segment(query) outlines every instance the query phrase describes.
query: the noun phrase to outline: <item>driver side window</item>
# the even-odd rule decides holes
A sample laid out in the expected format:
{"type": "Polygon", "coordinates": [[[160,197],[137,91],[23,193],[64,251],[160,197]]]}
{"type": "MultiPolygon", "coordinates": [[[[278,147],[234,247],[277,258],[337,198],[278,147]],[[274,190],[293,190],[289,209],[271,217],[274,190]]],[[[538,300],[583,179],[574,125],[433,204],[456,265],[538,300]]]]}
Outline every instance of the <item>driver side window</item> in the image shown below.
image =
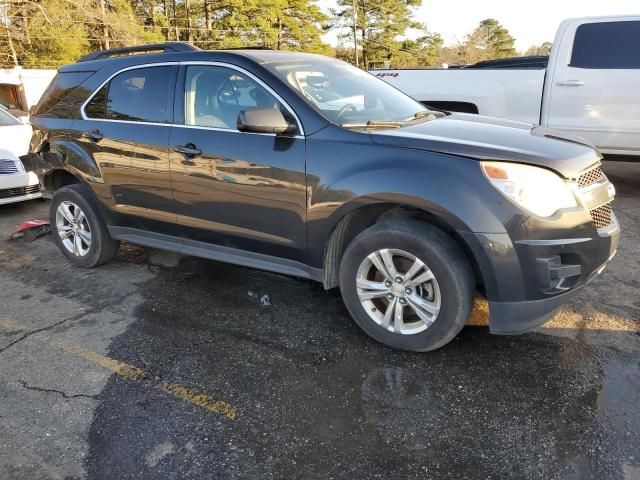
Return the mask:
{"type": "Polygon", "coordinates": [[[185,125],[235,129],[238,115],[241,111],[253,108],[276,108],[286,112],[279,101],[263,87],[249,77],[233,69],[219,66],[194,65],[187,67],[185,82],[184,113],[184,121],[185,125]]]}

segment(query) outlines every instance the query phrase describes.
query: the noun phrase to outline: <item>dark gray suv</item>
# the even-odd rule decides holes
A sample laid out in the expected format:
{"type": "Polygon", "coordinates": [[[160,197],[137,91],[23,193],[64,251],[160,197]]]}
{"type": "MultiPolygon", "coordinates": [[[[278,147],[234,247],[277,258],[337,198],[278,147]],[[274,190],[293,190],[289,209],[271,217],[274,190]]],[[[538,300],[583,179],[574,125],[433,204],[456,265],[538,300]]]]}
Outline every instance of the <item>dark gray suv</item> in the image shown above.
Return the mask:
{"type": "Polygon", "coordinates": [[[357,324],[374,339],[396,348],[418,351],[434,350],[454,338],[467,321],[476,291],[488,298],[492,333],[522,333],[543,323],[602,270],[616,251],[620,229],[610,206],[615,190],[600,168],[601,155],[585,140],[539,127],[479,116],[436,111],[415,101],[377,78],[338,60],[309,54],[256,50],[202,51],[188,44],[175,43],[97,52],[62,68],[31,116],[34,130],[31,152],[23,161],[38,172],[45,190],[52,193],[51,218],[56,243],[73,264],[87,269],[111,260],[122,241],[318,280],[328,289],[339,287],[347,307],[357,324]]]}

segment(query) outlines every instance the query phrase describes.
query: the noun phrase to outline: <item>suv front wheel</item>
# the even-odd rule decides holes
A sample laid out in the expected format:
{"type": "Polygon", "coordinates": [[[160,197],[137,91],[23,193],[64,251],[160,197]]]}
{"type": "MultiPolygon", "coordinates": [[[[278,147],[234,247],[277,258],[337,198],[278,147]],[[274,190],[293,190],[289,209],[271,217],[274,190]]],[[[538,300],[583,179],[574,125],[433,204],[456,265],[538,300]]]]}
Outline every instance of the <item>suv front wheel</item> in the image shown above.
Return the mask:
{"type": "Polygon", "coordinates": [[[53,236],[62,253],[75,265],[82,268],[91,268],[108,262],[115,256],[119,247],[119,241],[113,240],[109,235],[106,226],[92,200],[88,188],[81,184],[74,184],[61,188],[55,192],[50,205],[50,220],[53,236]]]}
{"type": "Polygon", "coordinates": [[[473,302],[475,291],[473,274],[464,254],[454,240],[433,225],[411,220],[394,220],[377,224],[363,232],[354,239],[343,255],[340,268],[340,288],[345,303],[354,320],[366,333],[379,342],[395,348],[414,351],[427,351],[437,349],[452,340],[466,324],[473,302]]]}

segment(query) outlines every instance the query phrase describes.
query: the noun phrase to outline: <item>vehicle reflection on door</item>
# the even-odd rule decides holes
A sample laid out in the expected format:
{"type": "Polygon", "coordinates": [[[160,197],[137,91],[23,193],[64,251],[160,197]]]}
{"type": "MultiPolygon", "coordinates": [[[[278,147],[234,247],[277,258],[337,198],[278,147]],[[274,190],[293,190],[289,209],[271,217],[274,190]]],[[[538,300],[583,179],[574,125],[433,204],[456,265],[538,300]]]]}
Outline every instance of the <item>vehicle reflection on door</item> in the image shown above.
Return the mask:
{"type": "Polygon", "coordinates": [[[190,145],[201,151],[201,155],[189,155],[176,151],[171,152],[171,170],[178,223],[192,228],[185,229],[184,235],[191,239],[271,255],[276,255],[296,260],[303,260],[306,250],[306,232],[304,227],[306,206],[305,171],[305,149],[303,137],[290,138],[197,128],[172,128],[170,145],[190,145]]]}

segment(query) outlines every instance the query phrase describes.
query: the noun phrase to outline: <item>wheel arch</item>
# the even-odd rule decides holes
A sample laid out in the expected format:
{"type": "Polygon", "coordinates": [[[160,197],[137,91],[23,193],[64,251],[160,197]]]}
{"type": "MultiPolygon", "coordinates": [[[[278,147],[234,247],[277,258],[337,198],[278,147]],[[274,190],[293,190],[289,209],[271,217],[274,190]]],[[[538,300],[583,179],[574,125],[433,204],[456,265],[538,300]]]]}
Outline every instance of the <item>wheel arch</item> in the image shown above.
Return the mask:
{"type": "Polygon", "coordinates": [[[26,169],[36,172],[45,191],[52,194],[57,190],[65,186],[77,183],[90,184],[99,184],[103,183],[101,171],[92,156],[76,143],[68,138],[58,137],[43,141],[33,153],[21,158],[26,169]]]}
{"type": "Polygon", "coordinates": [[[80,178],[67,170],[63,168],[54,168],[44,174],[42,182],[45,191],[52,193],[65,186],[83,182],[80,178]]]}
{"type": "Polygon", "coordinates": [[[376,224],[391,219],[409,219],[430,224],[435,226],[444,232],[460,247],[472,268],[477,287],[480,291],[484,290],[485,280],[482,270],[474,254],[472,249],[457,231],[466,229],[464,223],[450,212],[439,207],[410,199],[381,200],[366,202],[362,199],[356,202],[350,202],[337,212],[330,232],[324,244],[323,259],[323,282],[325,289],[336,288],[339,284],[338,275],[341,258],[348,246],[359,233],[376,224]]]}

